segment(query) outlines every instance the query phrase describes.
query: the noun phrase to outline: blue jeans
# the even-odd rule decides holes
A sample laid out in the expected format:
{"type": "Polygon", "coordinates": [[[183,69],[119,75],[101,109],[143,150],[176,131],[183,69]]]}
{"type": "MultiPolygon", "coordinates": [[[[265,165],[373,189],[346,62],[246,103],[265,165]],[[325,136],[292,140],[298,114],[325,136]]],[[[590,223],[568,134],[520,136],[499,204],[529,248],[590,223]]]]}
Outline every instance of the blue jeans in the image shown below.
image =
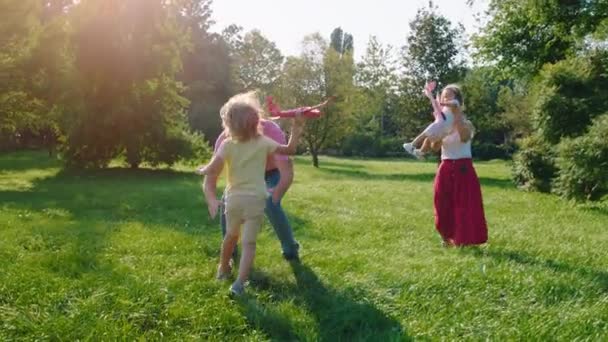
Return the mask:
{"type": "MultiPolygon", "coordinates": [[[[271,197],[269,197],[266,202],[265,213],[281,244],[283,254],[286,258],[290,259],[298,256],[299,245],[293,236],[292,228],[284,211],[281,206],[282,203],[274,204],[271,197]]],[[[280,177],[280,172],[276,169],[266,173],[265,179],[267,188],[274,188],[279,183],[280,177]]],[[[222,236],[225,236],[226,232],[226,220],[224,208],[221,208],[220,225],[221,223],[222,236]]]]}

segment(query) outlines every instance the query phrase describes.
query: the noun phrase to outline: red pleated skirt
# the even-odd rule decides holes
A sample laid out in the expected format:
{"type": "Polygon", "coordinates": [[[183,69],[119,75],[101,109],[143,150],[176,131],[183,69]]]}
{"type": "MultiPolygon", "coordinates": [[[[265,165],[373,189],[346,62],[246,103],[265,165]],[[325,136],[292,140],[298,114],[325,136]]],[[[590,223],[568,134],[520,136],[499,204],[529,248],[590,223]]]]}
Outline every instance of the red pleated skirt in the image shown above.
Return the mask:
{"type": "Polygon", "coordinates": [[[444,240],[459,246],[481,244],[487,242],[487,226],[484,213],[480,183],[471,159],[458,159],[456,160],[443,160],[440,165],[434,182],[434,197],[435,225],[437,230],[444,240]]]}

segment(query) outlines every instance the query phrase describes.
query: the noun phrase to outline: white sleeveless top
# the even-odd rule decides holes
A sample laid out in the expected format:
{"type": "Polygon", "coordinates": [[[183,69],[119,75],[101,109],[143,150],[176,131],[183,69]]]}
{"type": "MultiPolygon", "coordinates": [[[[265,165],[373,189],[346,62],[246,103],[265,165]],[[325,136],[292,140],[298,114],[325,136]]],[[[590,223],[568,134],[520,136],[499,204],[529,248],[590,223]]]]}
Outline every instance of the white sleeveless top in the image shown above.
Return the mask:
{"type": "MultiPolygon", "coordinates": [[[[460,139],[460,135],[457,129],[453,128],[452,132],[442,140],[441,157],[442,160],[452,160],[459,159],[472,158],[471,146],[471,142],[474,135],[474,129],[471,133],[471,137],[468,141],[463,143],[460,139]]],[[[470,121],[466,120],[466,123],[470,124],[470,121]]]]}

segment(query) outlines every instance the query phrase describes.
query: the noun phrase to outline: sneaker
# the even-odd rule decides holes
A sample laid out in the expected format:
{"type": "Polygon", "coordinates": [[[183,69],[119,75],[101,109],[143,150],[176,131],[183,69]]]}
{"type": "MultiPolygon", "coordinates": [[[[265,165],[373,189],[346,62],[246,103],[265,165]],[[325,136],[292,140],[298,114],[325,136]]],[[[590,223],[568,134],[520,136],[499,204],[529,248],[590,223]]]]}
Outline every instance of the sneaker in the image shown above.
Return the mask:
{"type": "Polygon", "coordinates": [[[423,152],[419,149],[416,149],[413,151],[413,155],[418,159],[423,159],[425,157],[425,153],[423,152]]]}
{"type": "Polygon", "coordinates": [[[237,280],[230,286],[229,290],[231,295],[236,296],[242,296],[245,292],[245,287],[243,283],[241,281],[237,280]]]}
{"type": "Polygon", "coordinates": [[[403,146],[404,150],[408,153],[414,156],[415,156],[414,153],[415,149],[412,143],[404,143],[403,146]]]}
{"type": "Polygon", "coordinates": [[[297,242],[294,246],[293,251],[292,251],[288,253],[284,252],[282,253],[285,260],[290,261],[299,261],[299,254],[300,244],[298,243],[297,242]]]}

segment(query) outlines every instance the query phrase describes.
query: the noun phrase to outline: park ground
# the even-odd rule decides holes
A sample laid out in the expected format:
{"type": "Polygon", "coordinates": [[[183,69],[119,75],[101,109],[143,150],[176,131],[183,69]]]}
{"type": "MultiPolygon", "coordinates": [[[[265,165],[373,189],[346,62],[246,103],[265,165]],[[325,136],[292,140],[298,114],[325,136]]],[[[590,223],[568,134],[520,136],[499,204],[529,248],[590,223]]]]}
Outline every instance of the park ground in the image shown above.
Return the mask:
{"type": "Polygon", "coordinates": [[[476,167],[481,180],[490,240],[482,247],[443,249],[433,226],[432,185],[436,163],[401,160],[365,160],[322,157],[320,169],[312,168],[307,157],[296,158],[296,181],[283,202],[302,247],[300,264],[282,260],[279,244],[268,224],[260,235],[255,270],[246,297],[234,301],[228,297],[228,284],[214,280],[220,243],[218,222],[209,219],[200,189],[200,180],[186,165],[167,169],[130,170],[119,166],[97,171],[65,171],[59,162],[43,153],[30,152],[0,155],[0,340],[133,340],[137,339],[214,340],[300,340],[304,341],[369,340],[607,340],[608,334],[608,202],[577,206],[552,195],[519,191],[510,181],[510,164],[503,161],[477,162],[476,167]]]}

